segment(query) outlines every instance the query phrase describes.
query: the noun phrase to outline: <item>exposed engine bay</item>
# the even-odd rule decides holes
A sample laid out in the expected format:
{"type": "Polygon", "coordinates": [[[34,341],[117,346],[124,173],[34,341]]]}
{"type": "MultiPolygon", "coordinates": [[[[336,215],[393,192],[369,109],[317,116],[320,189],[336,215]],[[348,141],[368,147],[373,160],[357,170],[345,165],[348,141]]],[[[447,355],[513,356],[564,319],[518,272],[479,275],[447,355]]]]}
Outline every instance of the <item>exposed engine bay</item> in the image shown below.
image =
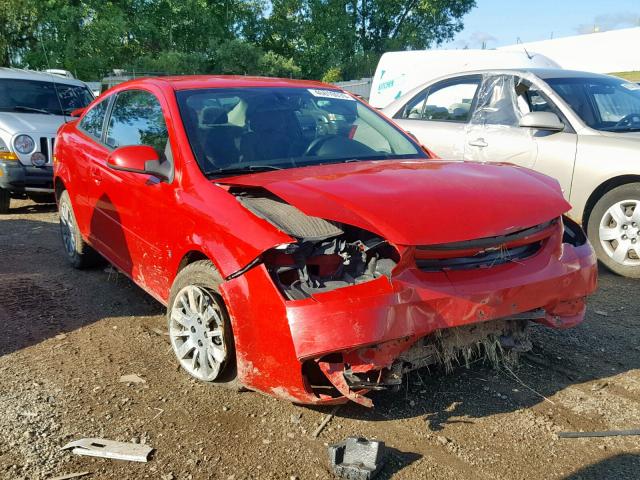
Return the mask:
{"type": "Polygon", "coordinates": [[[398,253],[387,241],[363,229],[310,216],[261,188],[252,190],[233,191],[242,205],[259,217],[267,221],[279,229],[296,238],[298,242],[281,246],[266,252],[263,260],[280,291],[290,300],[306,298],[315,294],[361,283],[383,276],[389,276],[399,260],[398,253]]]}

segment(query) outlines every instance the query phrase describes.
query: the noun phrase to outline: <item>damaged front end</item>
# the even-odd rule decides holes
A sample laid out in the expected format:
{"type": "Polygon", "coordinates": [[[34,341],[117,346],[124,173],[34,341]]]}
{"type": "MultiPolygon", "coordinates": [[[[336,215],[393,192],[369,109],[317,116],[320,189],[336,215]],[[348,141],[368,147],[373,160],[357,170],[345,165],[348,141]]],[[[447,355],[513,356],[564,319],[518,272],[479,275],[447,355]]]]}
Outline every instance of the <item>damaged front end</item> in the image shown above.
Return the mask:
{"type": "Polygon", "coordinates": [[[288,300],[298,300],[311,297],[316,294],[363,283],[384,276],[390,278],[393,269],[399,261],[399,254],[386,240],[363,229],[306,215],[295,207],[261,189],[237,190],[231,191],[244,206],[255,214],[296,239],[295,243],[281,245],[264,253],[262,259],[278,288],[288,300]]]}
{"type": "Polygon", "coordinates": [[[291,237],[292,241],[267,250],[241,275],[222,286],[225,297],[240,296],[252,299],[231,314],[249,320],[247,328],[234,323],[239,377],[247,387],[300,403],[339,403],[350,400],[369,407],[373,403],[366,395],[369,391],[398,388],[404,375],[416,369],[438,365],[450,372],[457,364],[469,364],[473,358],[483,357],[495,362],[531,348],[527,327],[532,321],[556,328],[572,327],[584,318],[586,296],[594,291],[596,283],[595,256],[579,225],[562,216],[533,226],[485,238],[431,245],[398,245],[369,230],[338,221],[311,216],[261,187],[232,186],[229,190],[245,208],[291,237]]]}
{"type": "MultiPolygon", "coordinates": [[[[412,371],[427,367],[442,366],[449,373],[458,365],[469,366],[475,359],[484,358],[494,366],[502,362],[515,363],[519,354],[530,350],[532,346],[529,337],[529,322],[545,317],[543,311],[536,311],[506,319],[501,319],[436,331],[428,336],[416,340],[411,337],[388,342],[370,347],[365,347],[324,357],[317,360],[318,367],[339,393],[357,403],[367,406],[372,406],[372,401],[361,394],[373,390],[396,390],[401,386],[404,376],[412,371]]],[[[329,388],[326,382],[323,386],[313,385],[314,389],[329,388]]]]}

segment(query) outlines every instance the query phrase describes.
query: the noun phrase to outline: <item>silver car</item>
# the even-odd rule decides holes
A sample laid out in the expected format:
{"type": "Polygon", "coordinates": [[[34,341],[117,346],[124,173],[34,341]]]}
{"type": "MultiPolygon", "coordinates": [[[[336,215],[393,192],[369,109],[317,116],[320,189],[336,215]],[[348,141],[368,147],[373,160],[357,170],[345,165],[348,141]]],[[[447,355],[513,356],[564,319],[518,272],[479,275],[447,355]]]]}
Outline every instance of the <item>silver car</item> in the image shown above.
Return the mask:
{"type": "Polygon", "coordinates": [[[457,74],[437,79],[415,89],[384,108],[384,112],[441,158],[480,161],[508,162],[533,169],[556,178],[573,208],[569,215],[583,225],[601,262],[614,272],[629,277],[640,278],[640,86],[612,76],[556,69],[529,69],[525,70],[492,70],[457,74]]]}
{"type": "Polygon", "coordinates": [[[70,119],[69,114],[74,110],[87,106],[95,97],[84,83],[78,80],[56,76],[51,74],[10,68],[0,68],[0,214],[9,212],[11,198],[30,198],[37,202],[53,202],[53,154],[57,129],[66,121],[70,119]]]}

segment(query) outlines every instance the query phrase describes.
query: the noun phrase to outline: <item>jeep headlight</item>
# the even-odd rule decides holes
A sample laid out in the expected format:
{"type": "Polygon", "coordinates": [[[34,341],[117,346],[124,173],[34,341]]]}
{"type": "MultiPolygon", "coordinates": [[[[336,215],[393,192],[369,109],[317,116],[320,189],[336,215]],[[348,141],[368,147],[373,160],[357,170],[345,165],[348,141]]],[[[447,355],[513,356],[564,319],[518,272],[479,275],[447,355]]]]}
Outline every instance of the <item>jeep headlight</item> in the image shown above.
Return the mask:
{"type": "Polygon", "coordinates": [[[17,152],[21,154],[29,154],[35,150],[35,142],[31,136],[23,134],[17,136],[14,140],[14,147],[17,152]]]}

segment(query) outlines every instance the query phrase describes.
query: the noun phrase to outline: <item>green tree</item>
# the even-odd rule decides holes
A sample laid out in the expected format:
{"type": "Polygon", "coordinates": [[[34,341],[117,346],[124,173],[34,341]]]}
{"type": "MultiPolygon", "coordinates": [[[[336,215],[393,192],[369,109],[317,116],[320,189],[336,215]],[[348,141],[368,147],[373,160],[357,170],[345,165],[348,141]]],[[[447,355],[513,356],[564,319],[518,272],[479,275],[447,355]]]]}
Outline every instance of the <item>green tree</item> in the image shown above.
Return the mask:
{"type": "Polygon", "coordinates": [[[342,80],[342,70],[338,67],[331,67],[325,73],[322,78],[322,82],[329,83],[334,83],[338,82],[342,80]]]}
{"type": "Polygon", "coordinates": [[[425,49],[451,39],[463,26],[461,18],[475,5],[475,0],[273,0],[271,13],[264,21],[262,44],[264,48],[292,58],[302,67],[303,75],[318,79],[332,67],[341,67],[344,77],[350,78],[372,74],[380,55],[386,51],[410,49],[425,49]]]}
{"type": "Polygon", "coordinates": [[[296,78],[300,76],[301,72],[300,67],[295,64],[292,58],[286,58],[283,56],[270,51],[265,53],[259,60],[258,64],[259,74],[266,76],[289,78],[296,78]]]}
{"type": "Polygon", "coordinates": [[[462,28],[462,18],[475,4],[474,0],[114,0],[0,0],[0,61],[4,65],[22,66],[35,69],[54,67],[68,69],[84,80],[97,80],[114,68],[126,68],[174,73],[222,73],[261,74],[291,77],[321,78],[332,69],[340,69],[343,78],[354,78],[372,74],[380,55],[391,50],[428,48],[449,39],[462,28]]]}
{"type": "Polygon", "coordinates": [[[253,75],[258,73],[260,60],[263,54],[260,48],[250,43],[240,40],[235,39],[228,40],[217,45],[213,45],[212,60],[212,72],[220,74],[234,74],[253,75]]]}
{"type": "Polygon", "coordinates": [[[0,66],[11,66],[16,63],[19,63],[19,57],[22,51],[34,43],[36,30],[34,27],[37,23],[38,14],[36,6],[33,1],[25,0],[2,0],[0,3],[0,66]]]}

